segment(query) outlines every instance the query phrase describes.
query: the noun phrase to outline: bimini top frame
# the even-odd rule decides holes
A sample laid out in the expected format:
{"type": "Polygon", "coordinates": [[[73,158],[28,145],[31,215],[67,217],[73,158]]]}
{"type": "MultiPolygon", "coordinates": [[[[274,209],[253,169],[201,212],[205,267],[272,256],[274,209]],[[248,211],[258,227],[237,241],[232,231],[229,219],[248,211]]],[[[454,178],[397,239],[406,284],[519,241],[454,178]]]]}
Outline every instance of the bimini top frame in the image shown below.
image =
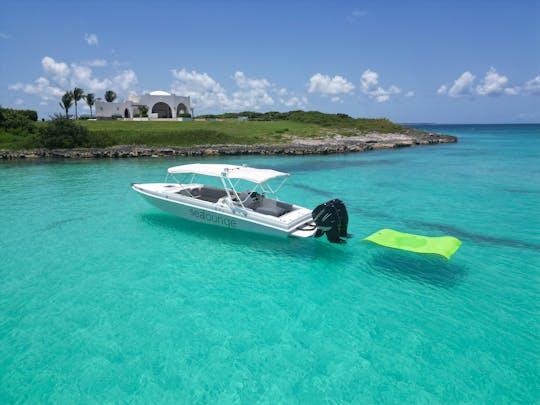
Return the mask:
{"type": "Polygon", "coordinates": [[[232,179],[246,180],[258,184],[260,184],[277,177],[284,177],[289,176],[289,174],[269,169],[258,169],[245,166],[241,166],[222,164],[201,164],[197,163],[172,167],[168,169],[168,174],[198,174],[216,177],[225,177],[232,179]]]}

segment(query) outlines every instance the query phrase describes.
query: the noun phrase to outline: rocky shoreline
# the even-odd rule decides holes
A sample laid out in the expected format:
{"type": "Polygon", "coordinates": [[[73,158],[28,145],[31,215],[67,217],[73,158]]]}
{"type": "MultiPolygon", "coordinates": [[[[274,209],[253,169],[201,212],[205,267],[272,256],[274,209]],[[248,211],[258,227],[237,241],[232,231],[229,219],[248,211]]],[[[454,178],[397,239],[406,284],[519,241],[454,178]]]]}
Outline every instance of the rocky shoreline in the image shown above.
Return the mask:
{"type": "Polygon", "coordinates": [[[267,145],[263,144],[247,145],[200,145],[188,147],[153,147],[137,145],[124,145],[105,148],[77,149],[57,149],[53,150],[45,149],[23,150],[0,150],[0,160],[49,158],[58,159],[84,159],[121,158],[191,156],[246,155],[303,155],[360,152],[382,149],[387,149],[458,142],[457,137],[435,133],[415,134],[384,134],[373,133],[369,134],[347,137],[339,135],[318,139],[305,138],[294,139],[287,143],[267,145]]]}

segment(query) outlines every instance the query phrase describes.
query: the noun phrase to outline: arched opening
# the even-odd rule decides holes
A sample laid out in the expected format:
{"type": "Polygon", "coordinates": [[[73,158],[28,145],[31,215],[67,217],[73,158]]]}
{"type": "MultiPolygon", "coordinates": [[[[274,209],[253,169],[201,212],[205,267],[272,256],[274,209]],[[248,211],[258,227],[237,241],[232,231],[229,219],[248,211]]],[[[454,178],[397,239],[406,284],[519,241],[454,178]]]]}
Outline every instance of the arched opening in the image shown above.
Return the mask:
{"type": "Polygon", "coordinates": [[[183,103],[179,103],[177,107],[177,116],[181,116],[181,114],[189,114],[189,111],[187,107],[183,103]]]}
{"type": "Polygon", "coordinates": [[[128,109],[126,108],[124,112],[124,118],[130,118],[130,114],[128,109]]]}
{"type": "Polygon", "coordinates": [[[152,113],[156,113],[158,114],[158,118],[172,118],[172,114],[171,109],[168,104],[167,104],[163,102],[157,102],[152,108],[151,114],[152,113]]]}

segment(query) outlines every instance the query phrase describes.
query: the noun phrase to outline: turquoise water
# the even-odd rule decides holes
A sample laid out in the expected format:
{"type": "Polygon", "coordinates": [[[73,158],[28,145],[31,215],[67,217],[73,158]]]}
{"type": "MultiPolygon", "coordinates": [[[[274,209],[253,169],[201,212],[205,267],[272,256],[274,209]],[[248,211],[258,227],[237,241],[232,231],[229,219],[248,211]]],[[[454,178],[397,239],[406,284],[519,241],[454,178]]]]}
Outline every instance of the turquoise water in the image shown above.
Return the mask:
{"type": "Polygon", "coordinates": [[[77,403],[98,402],[185,403],[533,403],[539,400],[540,294],[540,126],[467,126],[432,126],[428,127],[461,137],[458,144],[341,155],[306,157],[233,157],[210,160],[273,168],[294,174],[280,196],[311,207],[336,196],[344,200],[350,211],[350,231],[357,236],[342,247],[323,240],[278,239],[190,223],[155,210],[130,189],[130,182],[152,182],[164,180],[167,167],[194,161],[186,159],[169,159],[0,163],[0,403],[77,403]],[[430,235],[455,235],[464,243],[450,261],[359,243],[362,237],[384,227],[430,235]]]}

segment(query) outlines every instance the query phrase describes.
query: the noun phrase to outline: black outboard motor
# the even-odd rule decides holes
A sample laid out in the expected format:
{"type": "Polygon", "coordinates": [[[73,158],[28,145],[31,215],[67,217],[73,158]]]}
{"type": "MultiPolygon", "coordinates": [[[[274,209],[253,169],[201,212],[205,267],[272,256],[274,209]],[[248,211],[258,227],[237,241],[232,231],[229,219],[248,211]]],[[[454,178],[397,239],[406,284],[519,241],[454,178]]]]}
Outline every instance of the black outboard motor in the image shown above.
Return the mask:
{"type": "Polygon", "coordinates": [[[319,237],[326,233],[328,240],[333,243],[346,243],[346,240],[340,238],[349,238],[353,236],[347,233],[348,227],[348,213],[345,205],[340,199],[334,199],[320,205],[312,211],[312,216],[318,228],[315,237],[319,237]]]}

